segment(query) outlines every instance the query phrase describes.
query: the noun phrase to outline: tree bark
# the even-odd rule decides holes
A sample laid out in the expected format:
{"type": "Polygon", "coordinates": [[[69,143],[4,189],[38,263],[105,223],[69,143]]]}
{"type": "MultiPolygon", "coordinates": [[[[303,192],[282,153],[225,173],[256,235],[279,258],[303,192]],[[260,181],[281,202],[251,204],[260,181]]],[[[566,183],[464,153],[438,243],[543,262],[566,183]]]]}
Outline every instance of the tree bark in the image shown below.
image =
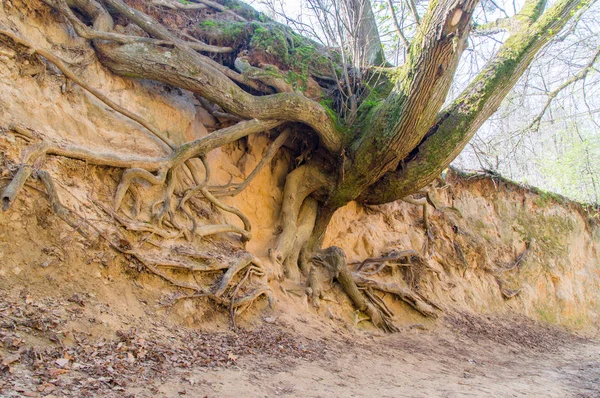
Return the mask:
{"type": "MultiPolygon", "coordinates": [[[[524,30],[511,36],[501,48],[494,58],[455,101],[437,116],[437,120],[429,130],[425,138],[418,147],[414,156],[407,158],[397,170],[387,173],[358,199],[362,202],[369,204],[380,204],[390,202],[414,193],[434,180],[452,161],[462,150],[481,126],[498,108],[505,97],[522,75],[541,48],[563,28],[578,7],[582,4],[582,0],[562,0],[554,5],[524,30]]],[[[533,15],[539,15],[539,7],[532,7],[533,15]]]]}
{"type": "Polygon", "coordinates": [[[371,111],[360,128],[357,138],[348,149],[349,161],[345,163],[344,180],[340,182],[330,203],[338,207],[356,198],[369,186],[377,181],[385,172],[395,169],[398,163],[413,150],[427,132],[444,102],[465,44],[470,28],[471,15],[478,1],[474,0],[463,2],[452,0],[446,0],[441,2],[433,2],[425,19],[423,20],[416,38],[412,42],[406,64],[396,70],[395,86],[389,96],[371,111]]]}

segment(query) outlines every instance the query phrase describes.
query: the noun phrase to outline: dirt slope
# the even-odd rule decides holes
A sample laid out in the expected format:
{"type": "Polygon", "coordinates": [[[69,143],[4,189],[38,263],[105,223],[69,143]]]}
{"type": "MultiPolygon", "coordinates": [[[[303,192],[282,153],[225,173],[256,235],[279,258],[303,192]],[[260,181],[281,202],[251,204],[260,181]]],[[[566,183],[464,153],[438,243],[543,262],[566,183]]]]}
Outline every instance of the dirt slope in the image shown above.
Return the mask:
{"type": "MultiPolygon", "coordinates": [[[[348,299],[335,284],[326,293],[319,309],[312,306],[301,283],[271,280],[274,308],[262,298],[240,316],[238,335],[229,332],[229,311],[204,298],[181,300],[182,293],[106,243],[126,233],[97,204],[111,205],[120,171],[51,156],[39,164],[54,177],[61,202],[104,233],[85,238],[53,213],[42,183],[32,178],[9,210],[0,214],[0,395],[143,396],[240,396],[344,396],[434,396],[479,395],[594,396],[598,394],[598,347],[594,340],[580,340],[561,329],[538,325],[557,325],[593,338],[597,335],[600,304],[600,231],[597,211],[490,176],[464,176],[452,172],[432,186],[428,220],[431,239],[427,235],[421,207],[403,202],[366,208],[351,204],[337,213],[327,233],[326,244],[343,247],[351,264],[395,250],[417,250],[426,260],[425,265],[382,270],[381,277],[419,292],[440,307],[438,320],[425,319],[406,304],[388,296],[383,297],[402,333],[383,337],[357,314],[348,299]]],[[[40,139],[84,145],[94,151],[113,150],[123,153],[160,154],[158,147],[135,123],[107,109],[79,88],[67,84],[51,65],[30,65],[27,56],[0,41],[0,190],[11,180],[23,150],[40,139]],[[25,139],[11,129],[18,125],[31,136],[25,139]]],[[[141,113],[178,143],[204,136],[217,123],[190,94],[157,84],[114,77],[89,56],[92,51],[70,33],[56,15],[39,11],[38,2],[17,0],[0,6],[0,25],[16,28],[40,46],[67,58],[75,51],[89,66],[78,71],[86,81],[136,113],[141,113]]],[[[275,243],[284,177],[293,161],[292,152],[285,146],[242,194],[224,200],[245,212],[253,226],[253,237],[245,248],[268,263],[268,250],[275,243]]],[[[209,153],[215,186],[245,178],[259,161],[272,139],[264,133],[209,153]]],[[[195,240],[192,245],[220,261],[228,261],[243,250],[240,242],[227,236],[195,240]]],[[[240,224],[235,218],[207,207],[207,218],[240,224]]],[[[190,246],[179,236],[161,248],[168,251],[190,246]]],[[[161,192],[141,187],[150,204],[161,192]]],[[[219,280],[222,273],[216,272],[204,276],[207,285],[219,280]]],[[[136,244],[145,245],[149,236],[137,235],[136,244]]]]}

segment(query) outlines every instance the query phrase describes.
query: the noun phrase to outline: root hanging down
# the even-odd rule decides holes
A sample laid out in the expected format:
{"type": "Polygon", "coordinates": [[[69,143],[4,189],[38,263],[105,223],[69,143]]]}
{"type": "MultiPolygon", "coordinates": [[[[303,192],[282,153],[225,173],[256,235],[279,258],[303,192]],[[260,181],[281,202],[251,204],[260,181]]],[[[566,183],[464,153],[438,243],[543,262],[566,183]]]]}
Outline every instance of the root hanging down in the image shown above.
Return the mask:
{"type": "MultiPolygon", "coordinates": [[[[346,258],[343,250],[338,247],[333,246],[313,254],[311,261],[315,264],[323,267],[329,270],[334,279],[338,281],[342,289],[348,296],[357,309],[367,315],[375,326],[387,332],[394,332],[399,330],[392,322],[393,314],[384,302],[374,291],[378,291],[391,294],[407,304],[426,317],[436,318],[441,308],[420,294],[402,286],[396,283],[386,283],[367,278],[359,272],[351,272],[346,263],[346,258]]],[[[406,253],[402,256],[414,255],[406,253]]]]}
{"type": "Polygon", "coordinates": [[[312,256],[312,262],[328,269],[339,283],[342,289],[348,296],[358,310],[366,314],[375,326],[387,332],[395,332],[400,330],[393,325],[391,317],[388,313],[383,312],[377,305],[362,293],[355,282],[351,273],[346,264],[346,258],[344,252],[338,247],[333,246],[322,250],[312,256]]]}
{"type": "MultiPolygon", "coordinates": [[[[296,257],[308,238],[305,239],[308,228],[312,231],[316,216],[316,208],[315,203],[309,200],[309,196],[318,190],[331,184],[331,177],[327,175],[316,165],[302,165],[288,174],[284,188],[280,218],[280,225],[282,229],[274,248],[270,249],[269,256],[274,266],[278,268],[277,275],[282,278],[284,274],[284,265],[289,257],[296,257]],[[302,209],[304,214],[300,217],[302,209]]],[[[288,269],[293,277],[297,272],[293,269],[288,269]]],[[[298,266],[289,262],[290,268],[298,266]]]]}
{"type": "MultiPolygon", "coordinates": [[[[169,253],[168,246],[152,243],[153,250],[141,247],[145,243],[151,243],[148,237],[156,237],[164,242],[172,242],[184,236],[189,239],[227,233],[238,234],[243,243],[251,239],[251,223],[247,216],[236,208],[225,204],[208,190],[210,171],[204,155],[211,150],[248,135],[268,130],[282,123],[276,121],[264,122],[251,120],[214,132],[207,136],[174,149],[170,155],[159,157],[150,157],[123,155],[116,152],[92,152],[86,148],[72,145],[60,145],[44,142],[27,147],[22,152],[21,162],[10,182],[0,194],[3,212],[9,209],[30,178],[38,178],[46,189],[51,207],[57,215],[84,237],[89,238],[91,229],[94,236],[101,236],[109,246],[146,271],[157,276],[175,288],[191,291],[187,298],[202,297],[228,309],[233,318],[237,316],[258,299],[266,296],[272,306],[274,301],[266,280],[266,271],[262,263],[253,255],[244,251],[239,252],[232,264],[205,260],[211,258],[196,252],[194,256],[169,253]],[[51,175],[46,170],[35,170],[32,163],[47,156],[56,156],[85,161],[86,164],[108,166],[124,169],[113,197],[112,207],[90,197],[89,200],[101,214],[107,216],[113,232],[107,233],[88,223],[84,217],[62,205],[51,175]],[[217,209],[235,214],[241,221],[242,227],[229,224],[217,224],[199,225],[197,217],[184,203],[175,198],[175,182],[184,165],[198,157],[203,162],[205,169],[203,180],[194,175],[197,189],[192,189],[193,193],[198,193],[217,209]],[[134,207],[139,210],[141,197],[133,185],[140,181],[163,187],[163,197],[150,208],[157,208],[153,222],[135,220],[140,211],[134,211],[133,218],[123,213],[120,209],[128,192],[133,192],[134,207]],[[212,288],[202,283],[189,281],[185,276],[205,272],[209,277],[219,271],[223,272],[212,288]],[[181,223],[177,212],[181,212],[192,224],[191,231],[181,223]],[[137,236],[140,244],[134,245],[128,236],[137,236]]],[[[289,132],[280,138],[269,154],[271,156],[288,136],[289,132]]],[[[241,191],[247,184],[236,188],[236,192],[241,191]]]]}

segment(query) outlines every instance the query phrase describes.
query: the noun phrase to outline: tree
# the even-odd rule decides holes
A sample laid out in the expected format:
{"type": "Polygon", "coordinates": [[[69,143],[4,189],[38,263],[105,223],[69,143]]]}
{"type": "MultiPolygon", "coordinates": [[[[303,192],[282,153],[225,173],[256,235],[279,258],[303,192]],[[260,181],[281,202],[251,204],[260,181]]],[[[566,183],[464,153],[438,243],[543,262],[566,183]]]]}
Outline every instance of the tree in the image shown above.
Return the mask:
{"type": "Polygon", "coordinates": [[[569,22],[568,26],[540,51],[523,77],[515,86],[498,111],[482,126],[466,148],[455,162],[458,167],[465,169],[483,168],[497,172],[510,179],[528,183],[540,188],[562,194],[581,202],[597,203],[599,196],[597,180],[599,175],[594,166],[598,159],[597,150],[594,145],[600,132],[597,95],[599,84],[600,41],[597,2],[569,22]],[[567,180],[568,176],[575,178],[567,180]]]}
{"type": "MultiPolygon", "coordinates": [[[[167,187],[158,224],[168,215],[174,228],[188,229],[175,221],[174,212],[184,212],[192,221],[191,233],[210,234],[233,231],[246,240],[252,238],[246,216],[220,203],[217,196],[233,194],[246,186],[226,187],[212,193],[206,184],[209,174],[204,155],[213,149],[252,134],[273,129],[283,131],[273,145],[274,152],[291,133],[307,141],[319,141],[301,164],[287,175],[281,212],[281,232],[271,258],[286,275],[296,277],[299,263],[317,298],[320,282],[314,271],[319,264],[331,270],[358,309],[367,313],[378,327],[394,330],[387,313],[375,297],[358,289],[359,285],[397,294],[427,316],[435,313],[431,303],[416,293],[385,285],[348,270],[343,253],[338,248],[321,249],[325,230],[335,211],[353,200],[366,205],[387,203],[413,195],[435,179],[462,150],[478,129],[494,112],[540,50],[585,4],[585,0],[560,0],[547,8],[545,0],[527,0],[519,13],[493,23],[511,33],[496,54],[454,101],[443,107],[458,64],[473,28],[472,16],[478,4],[477,0],[433,0],[421,17],[414,5],[410,8],[419,26],[407,49],[405,63],[397,68],[385,63],[378,39],[373,47],[373,13],[369,1],[345,0],[341,11],[346,17],[335,20],[339,32],[354,32],[346,43],[352,43],[354,54],[343,47],[327,48],[299,35],[235,0],[178,2],[170,0],[159,0],[134,6],[120,0],[42,0],[67,19],[78,35],[91,41],[99,61],[116,75],[156,81],[190,91],[210,110],[237,122],[196,141],[177,146],[142,118],[131,113],[82,81],[64,62],[50,52],[38,48],[16,32],[2,27],[0,33],[15,46],[25,46],[57,67],[69,78],[111,107],[141,124],[155,136],[168,154],[156,159],[133,154],[124,158],[113,153],[93,153],[83,147],[40,144],[26,152],[19,170],[0,197],[6,211],[32,171],[31,162],[44,155],[62,156],[125,170],[116,192],[112,211],[116,211],[136,178],[167,187]],[[199,230],[185,204],[197,192],[222,209],[236,213],[244,223],[244,230],[230,225],[215,225],[199,230]],[[194,18],[208,15],[194,32],[185,32],[161,19],[155,7],[172,9],[194,18]],[[194,183],[174,208],[174,181],[189,172],[194,183]],[[125,21],[134,24],[144,32],[136,35],[117,33],[116,24],[125,21]]],[[[239,270],[253,263],[256,272],[263,272],[256,259],[247,255],[225,273],[217,291],[205,293],[217,300],[239,270]]],[[[51,192],[53,183],[46,173],[38,174],[51,192]]],[[[419,258],[416,253],[396,253],[396,257],[419,258]]],[[[53,200],[54,209],[61,213],[60,204],[53,200]]]]}

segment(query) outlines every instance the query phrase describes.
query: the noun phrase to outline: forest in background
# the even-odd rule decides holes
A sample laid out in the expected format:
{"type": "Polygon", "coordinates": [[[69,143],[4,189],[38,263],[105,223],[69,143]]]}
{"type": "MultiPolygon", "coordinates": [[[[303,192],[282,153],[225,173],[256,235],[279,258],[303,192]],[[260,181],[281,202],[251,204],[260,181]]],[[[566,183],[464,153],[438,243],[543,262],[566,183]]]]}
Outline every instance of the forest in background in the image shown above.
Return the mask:
{"type": "MultiPolygon", "coordinates": [[[[593,204],[600,204],[600,5],[592,1],[583,12],[571,21],[561,34],[557,36],[538,54],[528,70],[505,99],[497,112],[481,127],[472,140],[452,164],[465,171],[498,173],[504,177],[548,191],[555,192],[581,202],[593,204]]],[[[484,0],[473,15],[474,25],[479,27],[470,38],[458,68],[446,102],[454,100],[475,76],[482,66],[492,58],[509,35],[498,22],[517,14],[522,2],[506,0],[484,0]]],[[[418,26],[416,20],[426,12],[427,2],[402,0],[373,0],[372,4],[386,58],[393,65],[402,65],[406,58],[407,45],[414,35],[418,26]]],[[[335,14],[334,4],[325,0],[253,0],[252,4],[273,18],[289,25],[326,45],[339,45],[332,36],[325,34],[317,16],[324,8],[335,14]]]]}

